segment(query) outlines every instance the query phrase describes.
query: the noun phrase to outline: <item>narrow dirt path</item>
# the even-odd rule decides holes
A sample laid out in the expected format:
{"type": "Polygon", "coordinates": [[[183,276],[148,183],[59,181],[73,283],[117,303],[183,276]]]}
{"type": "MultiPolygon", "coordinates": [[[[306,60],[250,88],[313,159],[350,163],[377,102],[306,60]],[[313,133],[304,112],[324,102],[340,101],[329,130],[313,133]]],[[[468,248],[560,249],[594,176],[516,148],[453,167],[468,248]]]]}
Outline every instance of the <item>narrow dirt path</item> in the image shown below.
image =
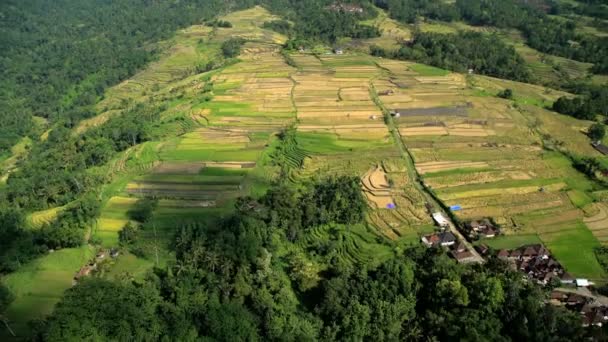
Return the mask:
{"type": "Polygon", "coordinates": [[[403,142],[402,137],[389,111],[384,105],[378,97],[372,79],[369,83],[370,91],[373,100],[384,114],[385,122],[397,146],[402,157],[406,162],[408,175],[418,191],[423,194],[427,202],[433,208],[433,212],[439,212],[443,213],[444,217],[448,218],[450,231],[456,236],[458,240],[462,242],[473,255],[474,262],[481,263],[485,261],[474,248],[472,244],[466,239],[449,217],[439,202],[428,190],[425,186],[416,169],[413,157],[403,142]]]}

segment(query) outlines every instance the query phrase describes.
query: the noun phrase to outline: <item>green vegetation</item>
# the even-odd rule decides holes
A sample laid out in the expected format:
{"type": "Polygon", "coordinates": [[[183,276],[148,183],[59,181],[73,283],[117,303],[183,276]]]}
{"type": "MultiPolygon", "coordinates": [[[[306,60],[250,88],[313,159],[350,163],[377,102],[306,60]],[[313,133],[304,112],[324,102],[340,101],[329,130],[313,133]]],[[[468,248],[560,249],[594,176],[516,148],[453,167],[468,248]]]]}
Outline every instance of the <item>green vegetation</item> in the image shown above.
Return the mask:
{"type": "Polygon", "coordinates": [[[580,86],[575,89],[576,93],[581,93],[582,96],[573,98],[565,97],[561,97],[554,103],[552,108],[557,112],[575,117],[576,118],[588,120],[594,120],[598,114],[608,115],[608,89],[604,86],[580,86]]]}
{"type": "Polygon", "coordinates": [[[596,258],[594,253],[595,249],[599,247],[599,243],[590,230],[583,223],[574,223],[567,230],[556,234],[547,234],[542,236],[542,239],[551,252],[563,265],[566,269],[575,274],[594,279],[602,279],[606,273],[596,258]]]}
{"type": "Polygon", "coordinates": [[[606,133],[606,130],[604,125],[600,123],[595,123],[589,128],[588,135],[592,141],[601,141],[604,137],[606,133]]]}
{"type": "Polygon", "coordinates": [[[506,99],[512,99],[513,97],[513,93],[512,89],[508,88],[498,93],[497,96],[506,99]]]}
{"type": "MultiPolygon", "coordinates": [[[[76,271],[89,260],[94,253],[88,246],[75,249],[66,249],[56,251],[25,265],[22,269],[3,278],[2,282],[14,296],[14,300],[5,312],[6,316],[10,318],[11,326],[18,336],[22,336],[30,332],[26,323],[31,320],[42,318],[51,313],[55,304],[62,298],[63,292],[72,286],[72,279],[76,271]]],[[[0,337],[7,336],[5,329],[0,332],[0,337]]]]}
{"type": "Polygon", "coordinates": [[[141,0],[44,2],[7,0],[0,9],[0,71],[0,209],[0,339],[49,340],[536,340],[583,340],[595,332],[581,327],[579,315],[544,304],[546,292],[495,258],[476,265],[459,264],[442,249],[419,247],[420,236],[435,231],[429,212],[458,205],[450,215],[456,223],[489,216],[505,234],[482,242],[496,249],[543,242],[570,273],[605,283],[603,202],[608,162],[588,142],[603,139],[608,95],[601,83],[607,60],[602,7],[592,2],[569,7],[551,3],[488,0],[438,1],[423,0],[297,1],[285,0],[181,1],[171,4],[141,0]],[[503,79],[555,85],[571,93],[503,79]],[[72,282],[79,269],[84,276],[72,282]]]}
{"type": "Polygon", "coordinates": [[[478,73],[503,78],[521,81],[528,81],[530,76],[523,59],[517,54],[513,48],[503,43],[495,37],[488,36],[478,32],[460,32],[456,34],[445,34],[422,32],[415,32],[412,42],[393,53],[385,51],[379,47],[372,47],[372,54],[379,56],[408,60],[414,60],[421,63],[430,64],[437,67],[464,73],[471,69],[478,73]]]}
{"type": "Polygon", "coordinates": [[[477,244],[484,244],[496,250],[501,249],[514,249],[526,245],[541,243],[542,242],[538,235],[534,234],[522,234],[518,235],[505,235],[501,236],[491,239],[482,240],[477,242],[477,244]]]}
{"type": "Polygon", "coordinates": [[[423,76],[445,76],[450,73],[449,72],[449,71],[441,69],[427,65],[421,64],[414,64],[409,67],[412,71],[413,71],[423,76]]]}
{"type": "Polygon", "coordinates": [[[240,53],[240,52],[242,45],[246,42],[242,39],[238,38],[232,38],[228,40],[227,40],[223,43],[222,44],[221,49],[224,56],[224,57],[228,58],[232,58],[237,57],[240,53]]]}
{"type": "MultiPolygon", "coordinates": [[[[286,196],[276,197],[284,189],[274,189],[258,203],[244,198],[244,209],[258,206],[256,210],[237,211],[233,216],[211,225],[183,226],[176,238],[177,265],[168,270],[158,269],[144,281],[115,283],[105,280],[87,280],[69,291],[54,312],[35,333],[53,339],[83,338],[92,334],[108,340],[120,337],[161,339],[165,336],[178,339],[204,336],[217,339],[274,339],[289,336],[305,339],[317,339],[330,333],[334,340],[355,337],[362,339],[381,336],[388,338],[416,338],[421,331],[441,339],[487,336],[534,339],[545,334],[577,339],[583,335],[574,315],[559,308],[538,306],[543,296],[534,285],[522,281],[520,276],[501,264],[493,262],[481,272],[469,266],[460,266],[437,249],[413,249],[393,254],[384,245],[386,241],[366,239],[363,227],[348,229],[332,226],[307,231],[292,244],[285,234],[289,232],[274,213],[289,213],[300,204],[297,198],[286,196]],[[310,249],[309,234],[328,234],[335,236],[328,240],[320,239],[315,249],[332,260],[331,265],[308,258],[304,248],[310,249]],[[481,312],[494,324],[463,326],[455,323],[476,319],[481,312]],[[378,253],[369,267],[356,267],[368,261],[360,255],[371,247],[378,253]],[[444,318],[441,322],[425,319],[440,312],[444,318]],[[565,322],[567,329],[561,324],[536,324],[547,320],[565,322]],[[527,321],[512,318],[526,314],[527,321]],[[393,312],[389,317],[380,313],[393,312]],[[353,243],[360,248],[347,247],[353,243]]],[[[311,222],[322,207],[332,207],[331,217],[348,216],[332,197],[324,197],[330,202],[305,205],[314,210],[304,211],[303,222],[311,222]]],[[[314,191],[325,193],[343,182],[314,184],[314,191]]]]}

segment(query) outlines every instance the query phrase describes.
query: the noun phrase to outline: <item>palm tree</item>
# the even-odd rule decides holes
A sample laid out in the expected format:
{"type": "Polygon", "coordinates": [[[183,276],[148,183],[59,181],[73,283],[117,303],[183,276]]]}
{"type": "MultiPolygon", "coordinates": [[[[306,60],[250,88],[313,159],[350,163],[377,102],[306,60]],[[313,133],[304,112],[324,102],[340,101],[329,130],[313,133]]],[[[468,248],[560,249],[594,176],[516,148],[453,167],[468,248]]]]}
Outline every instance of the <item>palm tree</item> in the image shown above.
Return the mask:
{"type": "Polygon", "coordinates": [[[205,260],[207,264],[207,268],[211,268],[211,272],[215,272],[215,268],[218,266],[219,262],[219,258],[218,254],[214,251],[208,251],[205,256],[205,260]]]}
{"type": "Polygon", "coordinates": [[[232,270],[233,266],[233,264],[231,260],[227,258],[222,258],[220,262],[220,268],[223,275],[227,278],[232,270]]]}
{"type": "Polygon", "coordinates": [[[199,262],[203,260],[203,256],[205,255],[205,246],[197,241],[192,247],[191,252],[192,261],[195,267],[198,268],[199,262]]]}

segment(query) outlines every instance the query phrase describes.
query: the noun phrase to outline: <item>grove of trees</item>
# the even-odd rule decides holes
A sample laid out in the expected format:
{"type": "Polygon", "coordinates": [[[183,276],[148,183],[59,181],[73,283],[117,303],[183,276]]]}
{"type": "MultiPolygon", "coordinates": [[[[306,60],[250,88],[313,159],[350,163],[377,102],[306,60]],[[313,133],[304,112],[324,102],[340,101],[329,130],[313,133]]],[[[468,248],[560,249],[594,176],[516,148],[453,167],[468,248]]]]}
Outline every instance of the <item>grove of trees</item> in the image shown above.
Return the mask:
{"type": "Polygon", "coordinates": [[[278,184],[259,200],[244,198],[239,201],[234,214],[209,224],[194,223],[178,226],[174,246],[177,261],[166,268],[156,269],[143,281],[90,279],[69,290],[48,319],[37,324],[35,330],[38,337],[45,340],[77,340],[89,338],[104,340],[193,340],[198,339],[231,340],[486,340],[499,341],[516,340],[563,341],[582,340],[588,332],[581,326],[579,316],[562,308],[543,305],[546,294],[534,284],[522,280],[521,276],[496,258],[485,265],[469,266],[458,264],[440,249],[417,247],[395,249],[393,255],[377,266],[336,260],[327,264],[313,266],[317,261],[306,254],[296,252],[301,232],[327,222],[343,222],[346,226],[361,223],[358,198],[352,198],[353,207],[345,205],[343,198],[359,187],[357,179],[335,178],[313,184],[301,191],[287,191],[278,184]]]}
{"type": "Polygon", "coordinates": [[[408,60],[412,60],[442,68],[464,73],[471,69],[476,73],[525,82],[529,80],[530,74],[524,61],[513,48],[501,42],[498,38],[475,32],[460,32],[456,34],[427,33],[418,31],[414,33],[411,42],[405,45],[395,53],[388,52],[379,47],[373,46],[370,51],[375,55],[408,60]]]}

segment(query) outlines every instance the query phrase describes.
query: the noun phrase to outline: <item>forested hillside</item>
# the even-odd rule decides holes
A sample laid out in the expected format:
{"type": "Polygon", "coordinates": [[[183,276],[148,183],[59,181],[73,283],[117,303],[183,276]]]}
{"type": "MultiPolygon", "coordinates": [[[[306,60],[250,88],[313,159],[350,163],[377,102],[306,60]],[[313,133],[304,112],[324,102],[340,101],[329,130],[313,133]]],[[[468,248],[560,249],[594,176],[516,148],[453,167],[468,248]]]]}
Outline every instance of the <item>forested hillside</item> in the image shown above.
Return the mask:
{"type": "Polygon", "coordinates": [[[491,340],[548,340],[554,337],[567,341],[582,338],[583,330],[577,323],[576,315],[560,308],[538,306],[543,297],[542,292],[498,260],[484,267],[463,267],[448,258],[441,250],[416,248],[394,251],[378,265],[361,268],[338,256],[340,246],[319,245],[303,250],[297,247],[317,230],[328,224],[334,230],[362,223],[360,207],[365,205],[358,191],[358,181],[349,179],[329,179],[301,192],[295,192],[279,185],[259,200],[240,199],[240,208],[257,207],[255,211],[239,210],[231,216],[208,225],[199,224],[180,228],[176,235],[176,265],[165,270],[157,270],[144,281],[136,283],[89,280],[68,291],[49,320],[38,327],[41,338],[50,340],[81,339],[91,336],[115,340],[142,339],[153,340],[164,339],[187,340],[201,338],[228,340],[336,340],[363,339],[388,340],[450,339],[491,340]],[[295,225],[298,237],[290,243],[285,236],[295,225]],[[348,202],[338,203],[339,198],[348,198],[348,202]]]}
{"type": "Polygon", "coordinates": [[[556,259],[560,272],[590,279],[605,294],[608,275],[602,248],[608,241],[608,157],[603,152],[608,111],[608,5],[601,1],[435,0],[164,0],[8,0],[0,2],[0,320],[0,340],[64,341],[69,340],[514,340],[569,341],[605,337],[607,326],[583,325],[579,312],[547,304],[551,290],[562,285],[557,276],[542,283],[523,276],[495,253],[532,244],[544,244],[556,259]],[[455,235],[454,246],[423,247],[421,239],[446,230],[437,226],[437,212],[446,216],[455,235]],[[501,235],[492,240],[457,232],[482,219],[498,226],[501,235]],[[472,253],[464,263],[458,255],[472,253]]]}

